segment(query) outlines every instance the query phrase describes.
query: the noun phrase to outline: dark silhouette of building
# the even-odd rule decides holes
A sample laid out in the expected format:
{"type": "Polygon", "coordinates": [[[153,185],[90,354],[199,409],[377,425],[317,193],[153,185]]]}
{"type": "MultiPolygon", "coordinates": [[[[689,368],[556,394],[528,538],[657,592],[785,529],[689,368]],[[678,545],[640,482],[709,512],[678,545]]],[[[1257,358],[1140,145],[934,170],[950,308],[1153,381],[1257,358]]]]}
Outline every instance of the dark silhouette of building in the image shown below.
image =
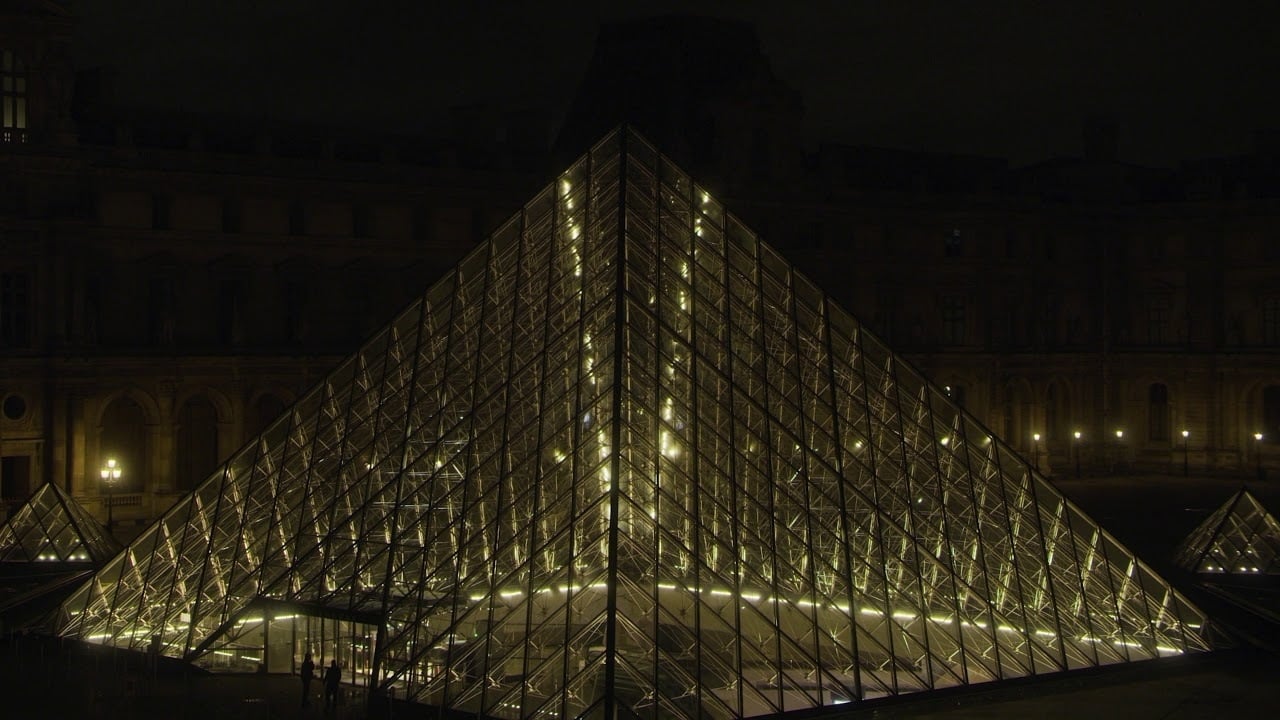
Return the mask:
{"type": "Polygon", "coordinates": [[[999,159],[801,142],[804,107],[797,93],[774,74],[749,25],[701,18],[660,18],[606,26],[551,154],[525,119],[482,107],[460,109],[448,123],[459,131],[442,138],[381,136],[357,129],[279,126],[236,118],[146,114],[113,105],[110,72],[73,67],[70,50],[72,18],[54,2],[13,0],[0,7],[0,363],[0,483],[6,503],[21,503],[42,481],[56,482],[103,519],[107,515],[99,469],[111,458],[124,470],[112,491],[117,529],[155,517],[279,413],[393,309],[409,301],[519,205],[556,167],[549,157],[576,155],[613,124],[630,121],[707,183],[720,199],[986,423],[1050,473],[1131,468],[1160,470],[1189,458],[1196,470],[1254,473],[1280,462],[1280,246],[1273,237],[1280,221],[1277,143],[1264,132],[1251,156],[1193,161],[1177,169],[1140,168],[1118,160],[1115,127],[1104,119],[1089,123],[1081,156],[1014,168],[999,159]]]}
{"type": "Polygon", "coordinates": [[[70,17],[53,3],[23,2],[2,5],[0,50],[3,54],[3,141],[0,145],[0,450],[4,502],[17,506],[45,479],[67,489],[103,519],[108,491],[121,535],[161,512],[275,416],[392,310],[404,305],[519,204],[538,177],[526,169],[532,159],[519,131],[495,141],[504,120],[489,113],[484,124],[467,120],[479,110],[459,110],[457,122],[472,134],[455,139],[377,137],[357,131],[272,126],[233,119],[138,113],[112,105],[109,71],[75,72],[69,61],[70,17]],[[110,458],[123,470],[109,490],[98,471],[110,458]]]}

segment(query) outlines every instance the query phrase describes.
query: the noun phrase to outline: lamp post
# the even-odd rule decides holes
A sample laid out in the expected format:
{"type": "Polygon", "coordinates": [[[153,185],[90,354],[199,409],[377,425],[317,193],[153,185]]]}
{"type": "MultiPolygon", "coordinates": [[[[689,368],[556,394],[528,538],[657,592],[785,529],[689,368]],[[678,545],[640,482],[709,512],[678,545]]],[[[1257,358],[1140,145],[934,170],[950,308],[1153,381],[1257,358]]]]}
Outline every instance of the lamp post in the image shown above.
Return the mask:
{"type": "Polygon", "coordinates": [[[1189,473],[1189,464],[1188,460],[1189,452],[1189,430],[1183,429],[1181,433],[1183,440],[1183,446],[1184,464],[1183,462],[1184,477],[1187,477],[1189,473]]]}
{"type": "Polygon", "coordinates": [[[1034,433],[1033,436],[1034,445],[1033,454],[1033,465],[1035,470],[1039,471],[1039,461],[1040,439],[1041,437],[1039,433],[1034,433]]]}
{"type": "Polygon", "coordinates": [[[109,458],[101,469],[100,474],[107,491],[107,500],[108,516],[107,527],[109,534],[113,532],[113,497],[112,493],[114,484],[122,475],[122,469],[114,458],[109,458]]]}
{"type": "Polygon", "coordinates": [[[1122,442],[1124,434],[1124,429],[1118,429],[1115,431],[1116,443],[1116,461],[1113,467],[1113,473],[1114,475],[1115,470],[1114,468],[1118,468],[1121,463],[1122,457],[1122,442]]]}
{"type": "Polygon", "coordinates": [[[1255,446],[1256,470],[1256,476],[1258,480],[1263,480],[1262,459],[1262,441],[1264,437],[1263,433],[1259,432],[1254,432],[1255,446]]]}
{"type": "Polygon", "coordinates": [[[1077,479],[1079,479],[1081,474],[1080,469],[1080,441],[1082,437],[1082,433],[1076,430],[1073,434],[1073,442],[1072,442],[1075,459],[1075,474],[1077,479]]]}

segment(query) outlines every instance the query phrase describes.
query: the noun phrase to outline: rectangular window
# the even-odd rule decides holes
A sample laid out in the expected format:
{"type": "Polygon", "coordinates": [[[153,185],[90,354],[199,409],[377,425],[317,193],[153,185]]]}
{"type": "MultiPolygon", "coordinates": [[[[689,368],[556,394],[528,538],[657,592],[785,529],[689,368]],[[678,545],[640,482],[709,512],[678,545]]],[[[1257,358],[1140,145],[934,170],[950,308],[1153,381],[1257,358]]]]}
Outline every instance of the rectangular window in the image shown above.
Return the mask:
{"type": "Polygon", "coordinates": [[[0,459],[0,496],[7,505],[10,512],[17,509],[20,504],[29,498],[31,487],[31,456],[5,456],[0,459]]]}
{"type": "Polygon", "coordinates": [[[152,196],[152,228],[158,230],[168,230],[171,226],[171,220],[172,198],[166,195],[160,194],[156,194],[152,196]]]}
{"type": "Polygon", "coordinates": [[[149,278],[148,291],[148,335],[152,345],[162,347],[172,345],[174,340],[175,320],[175,300],[174,283],[171,277],[164,275],[156,275],[149,278]]]}
{"type": "Polygon", "coordinates": [[[947,296],[942,299],[942,312],[943,340],[946,345],[963,345],[966,341],[966,309],[963,297],[957,296],[947,296]]]}
{"type": "Polygon", "coordinates": [[[27,139],[27,112],[29,76],[24,61],[10,50],[2,50],[0,54],[0,143],[25,143],[27,139]]]}
{"type": "Polygon", "coordinates": [[[877,289],[877,301],[875,313],[875,322],[876,330],[886,342],[892,342],[895,330],[894,326],[897,313],[897,295],[894,289],[886,287],[882,287],[877,289]]]}
{"type": "Polygon", "coordinates": [[[219,278],[217,285],[217,319],[216,324],[218,341],[225,344],[238,345],[243,341],[243,304],[244,284],[237,275],[228,275],[219,278]]]}
{"type": "Polygon", "coordinates": [[[797,237],[797,242],[796,246],[797,250],[820,250],[823,246],[824,230],[822,224],[818,222],[809,222],[801,225],[797,237]]]}
{"type": "Polygon", "coordinates": [[[242,218],[242,206],[239,198],[224,198],[222,205],[222,213],[221,224],[223,233],[233,234],[241,232],[242,218]]]}
{"type": "Polygon", "coordinates": [[[1146,253],[1148,261],[1153,264],[1160,264],[1165,260],[1166,254],[1166,245],[1164,237],[1148,237],[1145,242],[1146,246],[1146,253]]]}
{"type": "Polygon", "coordinates": [[[24,272],[0,272],[0,348],[28,348],[31,344],[32,312],[32,298],[30,276],[24,272]]]}
{"type": "Polygon", "coordinates": [[[1170,422],[1168,388],[1163,384],[1153,384],[1149,387],[1148,438],[1152,441],[1167,441],[1169,437],[1169,426],[1170,422]]]}
{"type": "Polygon", "coordinates": [[[1262,333],[1265,345],[1280,345],[1280,298],[1268,298],[1264,300],[1262,311],[1262,333]]]}
{"type": "Polygon", "coordinates": [[[1170,322],[1170,299],[1168,295],[1162,294],[1149,296],[1147,304],[1147,315],[1148,343],[1152,345],[1162,345],[1169,342],[1170,322]]]}
{"type": "Polygon", "coordinates": [[[306,233],[305,210],[304,204],[300,201],[292,201],[289,206],[289,213],[288,222],[290,235],[303,235],[306,233]]]}
{"type": "Polygon", "coordinates": [[[959,257],[963,256],[963,241],[960,229],[952,229],[950,233],[946,238],[944,242],[945,257],[959,257]]]}
{"type": "Polygon", "coordinates": [[[105,280],[101,275],[93,273],[86,275],[83,295],[81,299],[82,339],[86,344],[96,344],[101,340],[102,326],[102,302],[105,280]]]}
{"type": "Polygon", "coordinates": [[[885,258],[893,258],[897,256],[898,252],[898,240],[897,233],[893,228],[885,227],[882,230],[882,240],[881,249],[885,258]]]}
{"type": "Polygon", "coordinates": [[[288,340],[292,342],[301,342],[306,338],[308,322],[308,284],[306,276],[299,275],[284,280],[283,288],[285,316],[285,333],[288,340]]]}
{"type": "Polygon", "coordinates": [[[352,234],[354,237],[363,238],[371,236],[371,227],[372,221],[370,208],[366,205],[358,204],[352,207],[352,234]]]}

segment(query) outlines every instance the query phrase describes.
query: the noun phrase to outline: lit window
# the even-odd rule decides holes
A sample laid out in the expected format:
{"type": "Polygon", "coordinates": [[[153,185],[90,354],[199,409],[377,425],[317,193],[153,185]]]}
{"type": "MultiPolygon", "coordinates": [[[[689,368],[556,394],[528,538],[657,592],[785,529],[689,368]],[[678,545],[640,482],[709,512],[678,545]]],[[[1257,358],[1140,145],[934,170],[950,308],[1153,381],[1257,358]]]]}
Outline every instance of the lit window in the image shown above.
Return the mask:
{"type": "Polygon", "coordinates": [[[4,50],[0,52],[0,142],[9,143],[24,143],[27,139],[28,72],[24,62],[11,51],[4,50]]]}

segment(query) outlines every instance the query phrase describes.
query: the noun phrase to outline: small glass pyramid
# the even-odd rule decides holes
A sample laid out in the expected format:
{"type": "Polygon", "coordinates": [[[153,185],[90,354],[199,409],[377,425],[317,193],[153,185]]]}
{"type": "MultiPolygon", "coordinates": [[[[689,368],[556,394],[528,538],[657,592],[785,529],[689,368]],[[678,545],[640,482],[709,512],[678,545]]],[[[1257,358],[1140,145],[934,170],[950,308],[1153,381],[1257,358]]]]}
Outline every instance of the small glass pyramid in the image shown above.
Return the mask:
{"type": "Polygon", "coordinates": [[[377,618],[370,684],[417,702],[485,717],[749,717],[1209,649],[1204,615],[1040,477],[1028,464],[869,333],[637,134],[623,128],[609,135],[263,433],[143,534],[63,605],[63,635],[143,650],[152,639],[165,655],[195,659],[214,650],[258,602],[377,618]]]}
{"type": "Polygon", "coordinates": [[[108,535],[104,527],[61,488],[52,483],[46,483],[40,488],[0,526],[0,563],[56,562],[103,563],[121,549],[120,544],[108,535]]]}
{"type": "Polygon", "coordinates": [[[1241,575],[1280,575],[1280,524],[1247,489],[1242,488],[1195,529],[1180,546],[1175,557],[1178,565],[1194,573],[1221,573],[1241,575]]]}

